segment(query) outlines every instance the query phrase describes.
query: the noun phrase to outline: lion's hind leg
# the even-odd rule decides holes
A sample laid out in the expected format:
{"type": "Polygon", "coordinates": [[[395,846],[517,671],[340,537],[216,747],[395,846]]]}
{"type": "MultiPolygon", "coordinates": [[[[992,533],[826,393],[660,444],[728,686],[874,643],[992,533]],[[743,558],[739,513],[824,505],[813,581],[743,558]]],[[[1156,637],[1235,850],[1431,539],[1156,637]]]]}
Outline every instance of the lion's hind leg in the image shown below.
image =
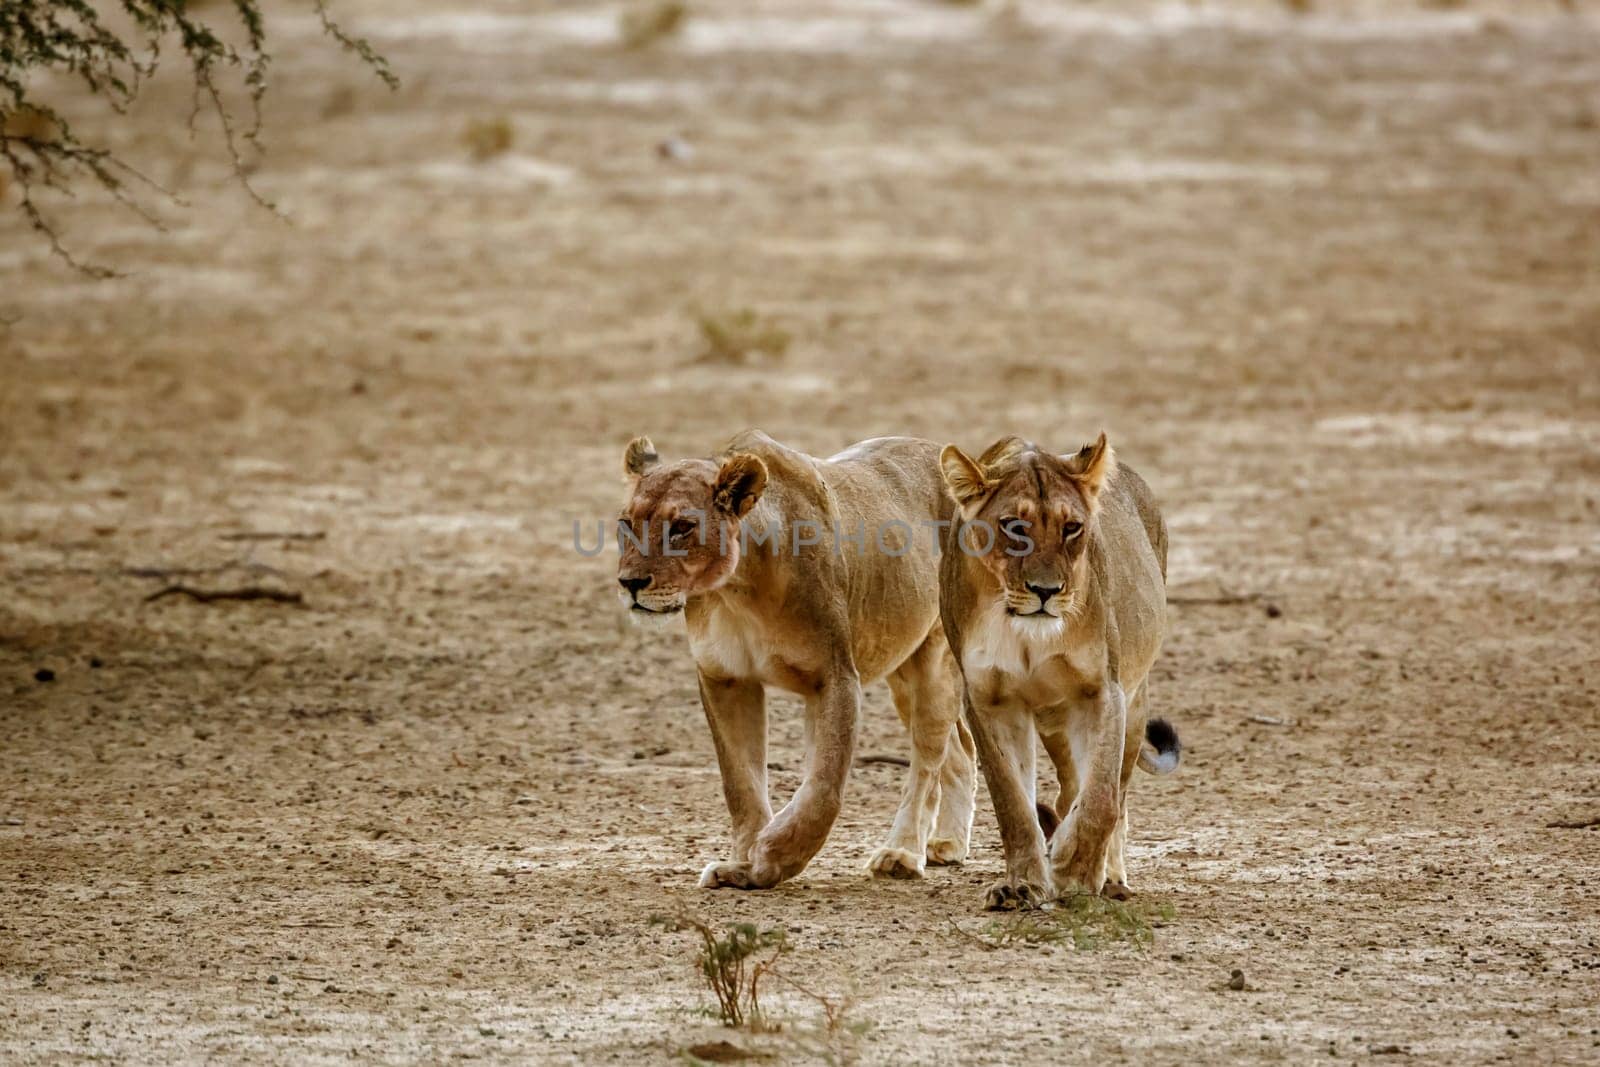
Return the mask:
{"type": "Polygon", "coordinates": [[[1128,812],[1130,787],[1135,767],[1142,765],[1146,758],[1141,752],[1146,742],[1147,709],[1146,704],[1147,686],[1141,685],[1129,701],[1128,727],[1124,747],[1124,759],[1121,774],[1121,803],[1119,817],[1108,846],[1107,867],[1107,880],[1101,891],[1103,896],[1118,900],[1129,900],[1135,896],[1128,874],[1126,850],[1129,833],[1128,812]]]}
{"type": "MultiPolygon", "coordinates": [[[[977,771],[975,742],[965,721],[958,716],[940,769],[938,810],[935,827],[926,847],[927,862],[936,865],[951,865],[963,863],[968,853],[974,813],[977,771]]],[[[959,694],[952,692],[952,700],[958,702],[959,694]]]]}
{"type": "Polygon", "coordinates": [[[956,716],[948,690],[954,690],[946,671],[947,654],[942,629],[935,627],[906,661],[889,675],[888,682],[898,712],[910,735],[912,748],[905,789],[887,841],[869,858],[868,869],[876,877],[917,878],[923,875],[926,852],[940,801],[942,771],[956,716]]]}

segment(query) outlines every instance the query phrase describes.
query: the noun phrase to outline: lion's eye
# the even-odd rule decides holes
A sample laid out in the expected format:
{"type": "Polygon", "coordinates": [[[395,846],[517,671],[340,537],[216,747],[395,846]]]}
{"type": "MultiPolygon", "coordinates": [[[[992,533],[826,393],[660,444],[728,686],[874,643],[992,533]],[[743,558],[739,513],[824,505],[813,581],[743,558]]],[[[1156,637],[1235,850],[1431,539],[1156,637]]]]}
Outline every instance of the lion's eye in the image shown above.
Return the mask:
{"type": "Polygon", "coordinates": [[[1073,521],[1063,524],[1063,541],[1071,541],[1081,534],[1083,526],[1080,522],[1073,521]]]}
{"type": "Polygon", "coordinates": [[[673,522],[670,528],[670,533],[673,538],[679,540],[685,539],[694,533],[695,527],[695,523],[690,520],[678,520],[673,522]]]}

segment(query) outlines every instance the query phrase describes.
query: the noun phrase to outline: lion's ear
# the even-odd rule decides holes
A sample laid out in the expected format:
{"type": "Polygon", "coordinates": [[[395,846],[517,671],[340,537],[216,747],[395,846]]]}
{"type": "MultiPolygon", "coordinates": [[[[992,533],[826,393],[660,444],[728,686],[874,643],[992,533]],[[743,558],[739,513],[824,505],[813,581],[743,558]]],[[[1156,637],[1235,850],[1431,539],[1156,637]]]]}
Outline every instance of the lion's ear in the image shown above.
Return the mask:
{"type": "Polygon", "coordinates": [[[966,512],[969,507],[984,497],[993,487],[980,466],[954,444],[945,446],[940,455],[940,467],[947,487],[958,505],[966,512]]]}
{"type": "Polygon", "coordinates": [[[1108,442],[1106,434],[1102,431],[1094,443],[1086,445],[1068,460],[1068,467],[1091,500],[1096,498],[1116,471],[1117,463],[1114,451],[1108,442]]]}
{"type": "Polygon", "coordinates": [[[641,436],[630,442],[625,452],[624,463],[625,473],[631,477],[639,477],[650,467],[659,462],[659,457],[654,446],[648,437],[641,436]]]}
{"type": "Polygon", "coordinates": [[[746,453],[738,453],[727,457],[718,473],[713,490],[713,502],[717,508],[736,518],[740,518],[747,514],[759,500],[767,484],[768,474],[766,466],[759,457],[746,453]]]}

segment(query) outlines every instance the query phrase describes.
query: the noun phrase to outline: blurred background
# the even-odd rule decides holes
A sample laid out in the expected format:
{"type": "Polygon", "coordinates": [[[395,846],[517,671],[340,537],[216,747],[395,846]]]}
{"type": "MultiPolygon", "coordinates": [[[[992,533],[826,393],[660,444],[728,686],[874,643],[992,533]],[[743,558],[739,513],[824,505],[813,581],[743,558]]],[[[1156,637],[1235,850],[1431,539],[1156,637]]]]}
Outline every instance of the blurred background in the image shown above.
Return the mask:
{"type": "MultiPolygon", "coordinates": [[[[332,14],[390,61],[395,92],[324,34],[310,5],[273,0],[262,145],[237,174],[181,63],[171,63],[120,117],[65,77],[34,86],[75,128],[184,198],[140,194],[158,229],[89,184],[73,200],[40,196],[73,256],[122,272],[105,280],[72,269],[22,217],[16,181],[0,196],[0,1002],[0,1054],[18,1063],[100,1054],[133,1058],[673,1057],[703,1026],[685,959],[644,917],[672,906],[786,924],[803,948],[795,973],[857,994],[867,1061],[1022,1062],[1070,1035],[1084,1055],[1271,1059],[1394,1048],[1441,1057],[1581,1062],[1596,1054],[1592,817],[1599,817],[1600,449],[1600,10],[1580,2],[1405,0],[549,3],[340,0],[332,14]],[[613,559],[575,554],[571,526],[615,515],[624,444],[644,432],[670,457],[707,454],[746,425],[823,456],[865,437],[905,432],[978,449],[1013,431],[1065,452],[1102,430],[1162,498],[1172,532],[1173,625],[1153,698],[1190,744],[1183,774],[1135,786],[1134,882],[1177,912],[1152,953],[991,953],[953,936],[1001,861],[986,799],[970,864],[913,886],[869,884],[859,869],[893,812],[901,770],[860,767],[830,844],[801,882],[762,896],[696,894],[693,873],[726,848],[725,814],[682,634],[627,629],[615,608],[613,559]],[[1241,965],[1253,992],[1215,991],[1241,965]]],[[[772,749],[779,800],[798,782],[798,708],[775,699],[772,749]]],[[[905,748],[884,690],[864,709],[862,752],[905,748]]]]}

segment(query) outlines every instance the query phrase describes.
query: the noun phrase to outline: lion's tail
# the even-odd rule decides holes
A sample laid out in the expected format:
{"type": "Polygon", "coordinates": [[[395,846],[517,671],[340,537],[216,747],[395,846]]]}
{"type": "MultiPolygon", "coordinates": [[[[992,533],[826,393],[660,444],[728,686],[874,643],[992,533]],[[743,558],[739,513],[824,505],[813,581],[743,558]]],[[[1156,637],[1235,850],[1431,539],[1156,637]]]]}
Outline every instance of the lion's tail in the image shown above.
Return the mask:
{"type": "MultiPolygon", "coordinates": [[[[1177,770],[1181,757],[1181,743],[1174,727],[1166,719],[1154,718],[1146,722],[1145,739],[1138,758],[1138,765],[1146,772],[1157,775],[1165,775],[1177,770]]],[[[1036,801],[1036,815],[1046,841],[1050,840],[1060,824],[1060,818],[1053,807],[1041,801],[1036,801]]]]}
{"type": "Polygon", "coordinates": [[[1147,723],[1145,729],[1145,741],[1142,745],[1138,760],[1139,767],[1149,773],[1157,775],[1165,775],[1177,770],[1181,757],[1181,744],[1176,730],[1167,720],[1153,717],[1147,723]]]}

